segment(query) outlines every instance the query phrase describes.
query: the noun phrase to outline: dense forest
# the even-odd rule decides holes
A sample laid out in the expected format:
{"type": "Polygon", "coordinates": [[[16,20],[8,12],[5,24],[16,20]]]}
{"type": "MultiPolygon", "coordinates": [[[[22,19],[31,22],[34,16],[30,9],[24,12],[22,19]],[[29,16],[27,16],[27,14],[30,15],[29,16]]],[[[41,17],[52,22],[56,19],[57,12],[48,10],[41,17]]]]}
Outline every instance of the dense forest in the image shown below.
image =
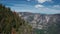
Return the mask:
{"type": "Polygon", "coordinates": [[[31,34],[32,32],[32,28],[29,24],[28,26],[28,22],[27,22],[22,19],[20,19],[22,18],[18,16],[20,15],[15,12],[11,11],[12,10],[8,7],[3,6],[5,5],[0,4],[0,34],[31,34]]]}

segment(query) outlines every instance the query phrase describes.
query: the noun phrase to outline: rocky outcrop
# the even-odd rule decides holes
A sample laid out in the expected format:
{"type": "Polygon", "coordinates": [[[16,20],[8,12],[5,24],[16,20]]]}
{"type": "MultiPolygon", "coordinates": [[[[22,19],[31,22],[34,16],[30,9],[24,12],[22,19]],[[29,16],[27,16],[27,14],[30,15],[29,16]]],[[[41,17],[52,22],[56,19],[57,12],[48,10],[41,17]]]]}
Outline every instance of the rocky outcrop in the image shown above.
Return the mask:
{"type": "Polygon", "coordinates": [[[33,13],[25,12],[21,12],[19,13],[21,17],[25,20],[29,22],[30,25],[34,28],[40,29],[47,28],[47,26],[49,26],[54,23],[54,24],[58,22],[60,22],[60,14],[45,14],[33,13]]]}

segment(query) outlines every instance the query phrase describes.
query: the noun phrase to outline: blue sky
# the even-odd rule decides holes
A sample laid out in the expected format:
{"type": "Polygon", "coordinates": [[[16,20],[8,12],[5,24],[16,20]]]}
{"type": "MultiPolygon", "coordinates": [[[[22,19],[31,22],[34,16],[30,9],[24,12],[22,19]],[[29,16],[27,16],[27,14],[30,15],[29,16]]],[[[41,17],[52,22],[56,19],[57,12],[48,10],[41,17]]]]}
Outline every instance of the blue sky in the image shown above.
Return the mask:
{"type": "Polygon", "coordinates": [[[49,14],[53,14],[60,13],[60,0],[0,0],[0,4],[1,3],[7,6],[8,7],[10,7],[12,11],[21,12],[27,12],[40,13],[49,14]]]}

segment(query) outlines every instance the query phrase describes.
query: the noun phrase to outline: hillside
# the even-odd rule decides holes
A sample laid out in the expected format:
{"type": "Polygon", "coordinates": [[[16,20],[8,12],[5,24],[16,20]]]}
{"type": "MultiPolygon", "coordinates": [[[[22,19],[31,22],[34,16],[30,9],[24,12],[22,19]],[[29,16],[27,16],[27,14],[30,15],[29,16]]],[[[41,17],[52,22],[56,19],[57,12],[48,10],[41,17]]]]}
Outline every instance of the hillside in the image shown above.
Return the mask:
{"type": "Polygon", "coordinates": [[[28,21],[30,25],[34,28],[34,30],[38,31],[39,34],[41,33],[41,34],[60,34],[59,32],[60,32],[60,29],[59,29],[60,27],[59,27],[60,26],[60,14],[39,14],[39,13],[29,13],[29,12],[21,12],[19,13],[20,15],[19,16],[21,16],[25,20],[28,21]],[[39,32],[41,32],[39,33],[39,32]],[[40,30],[40,31],[39,30],[40,30]]]}
{"type": "Polygon", "coordinates": [[[8,7],[3,6],[5,5],[0,4],[0,34],[31,34],[32,32],[32,27],[29,25],[27,24],[29,23],[24,20],[20,18],[22,17],[18,16],[20,15],[15,12],[11,11],[12,10],[8,7]]]}

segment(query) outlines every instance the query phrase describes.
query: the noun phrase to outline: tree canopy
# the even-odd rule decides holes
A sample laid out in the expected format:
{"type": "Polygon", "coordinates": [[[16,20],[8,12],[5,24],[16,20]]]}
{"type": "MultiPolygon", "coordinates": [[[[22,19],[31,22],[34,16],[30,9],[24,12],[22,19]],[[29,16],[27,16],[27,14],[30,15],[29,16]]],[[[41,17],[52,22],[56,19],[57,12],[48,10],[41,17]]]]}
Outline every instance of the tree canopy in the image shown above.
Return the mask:
{"type": "MultiPolygon", "coordinates": [[[[12,10],[8,7],[6,7],[1,4],[0,5],[0,33],[2,34],[16,34],[18,31],[23,33],[23,32],[26,28],[26,31],[31,32],[32,27],[29,25],[28,25],[27,21],[26,23],[23,19],[22,20],[20,16],[19,18],[19,16],[16,12],[10,11],[12,10]],[[21,31],[20,29],[23,29],[21,28],[25,29],[21,31]],[[14,33],[14,32],[15,32],[16,33],[14,33]]],[[[20,32],[19,34],[21,34],[20,32]]]]}

